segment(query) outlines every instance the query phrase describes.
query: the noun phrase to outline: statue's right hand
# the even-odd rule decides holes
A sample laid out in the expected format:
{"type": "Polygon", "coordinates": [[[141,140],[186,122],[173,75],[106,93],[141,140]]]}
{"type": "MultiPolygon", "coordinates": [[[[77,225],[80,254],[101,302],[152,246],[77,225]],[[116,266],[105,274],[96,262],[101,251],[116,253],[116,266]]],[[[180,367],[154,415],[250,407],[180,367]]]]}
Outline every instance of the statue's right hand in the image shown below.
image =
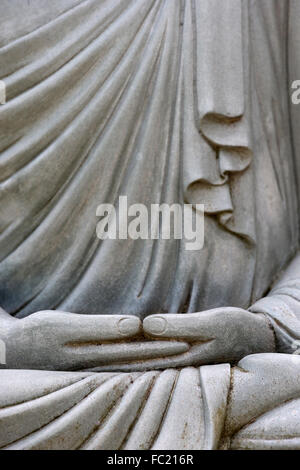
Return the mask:
{"type": "Polygon", "coordinates": [[[6,367],[12,369],[78,370],[118,363],[135,361],[183,352],[188,346],[182,343],[163,341],[138,341],[142,331],[141,321],[137,317],[125,315],[85,315],[50,310],[35,313],[23,319],[0,324],[0,339],[6,344],[6,367]]]}

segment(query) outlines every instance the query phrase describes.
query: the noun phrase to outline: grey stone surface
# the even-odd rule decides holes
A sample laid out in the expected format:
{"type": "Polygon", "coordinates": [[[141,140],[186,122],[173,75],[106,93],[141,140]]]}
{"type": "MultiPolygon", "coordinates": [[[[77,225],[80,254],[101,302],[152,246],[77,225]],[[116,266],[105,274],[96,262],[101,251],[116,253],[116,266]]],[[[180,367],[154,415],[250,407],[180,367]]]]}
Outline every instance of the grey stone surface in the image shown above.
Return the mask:
{"type": "Polygon", "coordinates": [[[177,449],[300,449],[299,411],[300,407],[300,357],[280,354],[261,354],[247,357],[231,369],[229,364],[208,366],[141,373],[90,374],[31,371],[14,371],[18,393],[26,395],[26,401],[19,404],[18,395],[13,398],[15,384],[10,371],[1,371],[0,389],[1,407],[3,395],[9,394],[10,405],[0,408],[0,427],[1,445],[3,449],[33,450],[58,449],[121,449],[126,450],[143,449],[164,450],[177,449]]]}
{"type": "Polygon", "coordinates": [[[286,40],[288,36],[289,12],[285,2],[270,1],[216,0],[185,1],[161,0],[65,0],[50,2],[31,0],[28,6],[20,0],[7,0],[0,3],[0,17],[5,25],[0,34],[0,78],[6,85],[6,103],[0,106],[0,205],[0,305],[13,316],[21,318],[41,310],[55,309],[84,314],[121,314],[145,317],[150,314],[194,312],[227,306],[247,308],[264,294],[279,271],[293,255],[298,245],[297,187],[290,121],[286,40]],[[115,203],[120,195],[128,196],[128,203],[205,203],[205,247],[196,253],[186,251],[181,240],[98,240],[96,233],[96,209],[100,203],[115,203]]]}
{"type": "MultiPolygon", "coordinates": [[[[224,425],[227,399],[230,382],[230,365],[222,365],[200,368],[186,368],[181,371],[169,370],[162,372],[148,372],[141,374],[91,374],[85,377],[78,373],[69,377],[60,376],[67,381],[57,390],[56,376],[52,377],[54,383],[53,390],[37,399],[21,404],[12,405],[0,410],[0,424],[1,446],[7,449],[113,449],[183,449],[216,448],[224,425]],[[67,380],[74,380],[77,374],[77,381],[68,385],[67,380]]],[[[11,383],[7,374],[0,386],[0,390],[9,387],[11,383]]],[[[21,373],[31,379],[32,371],[22,372],[17,371],[16,376],[21,373]]],[[[45,378],[43,372],[39,372],[41,384],[45,378]]],[[[32,393],[38,388],[35,383],[32,393]]]]}
{"type": "Polygon", "coordinates": [[[5,363],[0,366],[0,448],[14,449],[300,449],[300,256],[296,254],[299,247],[299,140],[300,108],[290,106],[288,80],[300,78],[299,1],[187,0],[30,0],[1,0],[0,5],[0,301],[0,344],[5,346],[5,363]],[[200,252],[187,252],[180,240],[98,240],[96,234],[96,207],[102,203],[113,203],[124,194],[130,203],[205,203],[205,246],[200,252]]]}

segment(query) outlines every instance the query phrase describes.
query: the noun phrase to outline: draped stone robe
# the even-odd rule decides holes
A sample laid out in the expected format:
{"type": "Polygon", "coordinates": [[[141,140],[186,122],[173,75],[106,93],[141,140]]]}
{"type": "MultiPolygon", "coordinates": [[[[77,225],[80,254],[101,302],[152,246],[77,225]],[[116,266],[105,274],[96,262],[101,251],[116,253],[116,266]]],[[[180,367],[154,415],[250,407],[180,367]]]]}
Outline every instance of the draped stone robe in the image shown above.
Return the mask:
{"type": "Polygon", "coordinates": [[[298,245],[298,221],[295,168],[290,122],[288,83],[288,47],[289,2],[268,1],[178,0],[64,0],[23,2],[3,0],[0,6],[1,27],[0,36],[0,79],[6,84],[6,104],[0,108],[0,305],[13,315],[22,317],[41,309],[58,309],[91,314],[124,313],[145,317],[148,313],[194,311],[227,305],[246,307],[264,294],[279,271],[293,255],[298,245]],[[116,204],[120,195],[128,196],[128,203],[194,203],[205,204],[205,245],[201,251],[187,252],[181,240],[98,240],[96,236],[96,207],[102,203],[116,204]]]}
{"type": "MultiPolygon", "coordinates": [[[[6,87],[6,104],[0,108],[0,260],[0,304],[14,316],[23,317],[38,309],[57,308],[82,313],[131,313],[143,317],[149,313],[191,311],[226,305],[247,306],[260,299],[251,309],[269,316],[281,348],[293,353],[292,343],[300,338],[300,260],[299,255],[267,298],[259,299],[298,247],[299,132],[300,108],[290,106],[287,83],[300,78],[299,1],[253,0],[35,0],[1,0],[0,5],[0,78],[6,87]],[[189,202],[206,204],[205,249],[189,254],[178,241],[100,241],[95,237],[96,207],[102,202],[115,202],[119,195],[127,195],[130,202],[189,202]]],[[[227,364],[151,372],[116,373],[25,371],[0,371],[0,447],[8,449],[212,449],[216,448],[251,449],[300,449],[300,357],[289,354],[265,354],[246,357],[234,368],[227,364]]]]}

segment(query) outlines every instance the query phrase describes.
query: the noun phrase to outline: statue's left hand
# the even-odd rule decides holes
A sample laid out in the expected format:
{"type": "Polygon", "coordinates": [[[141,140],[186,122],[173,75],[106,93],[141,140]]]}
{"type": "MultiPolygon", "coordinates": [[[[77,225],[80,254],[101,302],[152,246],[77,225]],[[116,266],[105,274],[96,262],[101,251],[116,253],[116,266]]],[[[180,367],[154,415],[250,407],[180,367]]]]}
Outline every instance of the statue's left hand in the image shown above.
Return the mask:
{"type": "Polygon", "coordinates": [[[250,354],[268,352],[274,352],[275,348],[273,331],[264,315],[256,314],[237,308],[219,308],[199,313],[154,315],[146,318],[143,323],[144,333],[147,337],[155,339],[169,339],[185,341],[190,345],[190,349],[185,353],[172,358],[166,358],[166,367],[182,367],[192,365],[200,365],[224,362],[235,362],[250,354]]]}

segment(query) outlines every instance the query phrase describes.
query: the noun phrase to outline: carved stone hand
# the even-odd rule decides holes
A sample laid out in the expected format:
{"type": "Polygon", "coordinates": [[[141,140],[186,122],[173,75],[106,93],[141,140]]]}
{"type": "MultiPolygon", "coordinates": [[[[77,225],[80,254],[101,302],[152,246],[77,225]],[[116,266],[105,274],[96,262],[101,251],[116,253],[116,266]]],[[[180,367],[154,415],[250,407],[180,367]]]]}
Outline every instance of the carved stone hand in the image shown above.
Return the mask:
{"type": "Polygon", "coordinates": [[[55,311],[41,311],[21,320],[12,318],[7,314],[0,318],[0,339],[6,344],[7,368],[16,369],[78,370],[104,365],[134,361],[176,354],[186,351],[188,347],[182,342],[156,341],[139,341],[138,337],[142,330],[142,323],[137,317],[116,315],[84,315],[55,311]],[[137,339],[133,343],[131,339],[137,339]]]}
{"type": "Polygon", "coordinates": [[[137,317],[117,315],[84,315],[55,311],[46,311],[38,312],[22,320],[16,320],[11,317],[1,318],[0,327],[0,339],[7,345],[7,368],[62,370],[74,370],[96,368],[100,370],[117,370],[180,367],[226,362],[235,362],[250,354],[275,351],[274,335],[264,315],[255,314],[236,308],[220,308],[200,313],[155,315],[145,318],[143,325],[137,317]],[[142,338],[142,328],[149,341],[142,338]]]}
{"type": "Polygon", "coordinates": [[[190,365],[199,365],[223,362],[235,362],[250,354],[275,351],[274,335],[264,315],[256,314],[237,308],[219,308],[199,313],[183,314],[154,315],[146,318],[143,323],[143,327],[145,335],[154,339],[169,339],[186,341],[190,346],[189,351],[176,357],[166,359],[169,367],[182,367],[190,365]]]}
{"type": "Polygon", "coordinates": [[[259,353],[275,352],[275,337],[266,317],[261,314],[254,314],[242,309],[227,307],[198,313],[186,314],[159,314],[150,316],[144,319],[143,328],[145,337],[161,344],[163,341],[174,342],[174,346],[180,343],[186,347],[185,352],[165,356],[162,349],[160,356],[154,356],[149,360],[130,361],[125,364],[118,363],[94,369],[100,371],[139,371],[204,365],[228,362],[235,363],[248,355],[259,353]]]}

